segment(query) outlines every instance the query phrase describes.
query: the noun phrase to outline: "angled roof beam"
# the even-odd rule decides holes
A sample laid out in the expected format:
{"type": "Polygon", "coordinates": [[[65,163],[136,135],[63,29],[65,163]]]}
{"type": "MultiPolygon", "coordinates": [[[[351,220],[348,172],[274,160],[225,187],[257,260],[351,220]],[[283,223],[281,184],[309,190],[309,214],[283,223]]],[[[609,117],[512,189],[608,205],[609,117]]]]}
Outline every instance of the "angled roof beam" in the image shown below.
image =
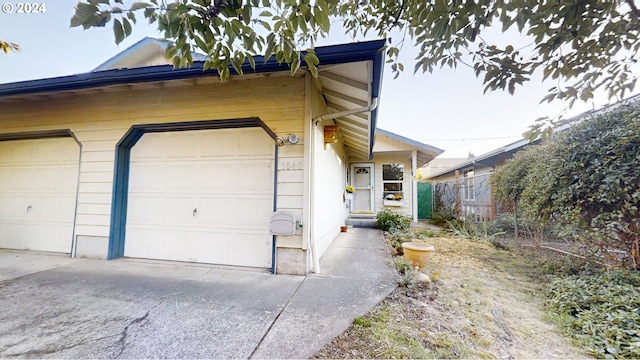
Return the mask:
{"type": "Polygon", "coordinates": [[[336,92],[325,88],[322,92],[323,95],[337,98],[354,104],[361,107],[365,107],[369,106],[369,105],[367,101],[354,98],[341,93],[336,92]]]}
{"type": "Polygon", "coordinates": [[[319,77],[328,79],[336,81],[351,87],[364,91],[368,92],[369,88],[367,84],[351,79],[329,72],[323,72],[319,74],[319,77]]]}

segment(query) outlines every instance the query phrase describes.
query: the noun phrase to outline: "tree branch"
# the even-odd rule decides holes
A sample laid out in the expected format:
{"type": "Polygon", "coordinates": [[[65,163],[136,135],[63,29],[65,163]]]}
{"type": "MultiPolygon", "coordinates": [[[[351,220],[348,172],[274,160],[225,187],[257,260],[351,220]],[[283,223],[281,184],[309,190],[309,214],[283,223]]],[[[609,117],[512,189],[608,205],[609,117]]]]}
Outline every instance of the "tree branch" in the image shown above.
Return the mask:
{"type": "Polygon", "coordinates": [[[629,6],[631,8],[632,12],[636,17],[636,21],[640,19],[640,11],[635,4],[634,0],[626,0],[626,2],[629,6]]]}

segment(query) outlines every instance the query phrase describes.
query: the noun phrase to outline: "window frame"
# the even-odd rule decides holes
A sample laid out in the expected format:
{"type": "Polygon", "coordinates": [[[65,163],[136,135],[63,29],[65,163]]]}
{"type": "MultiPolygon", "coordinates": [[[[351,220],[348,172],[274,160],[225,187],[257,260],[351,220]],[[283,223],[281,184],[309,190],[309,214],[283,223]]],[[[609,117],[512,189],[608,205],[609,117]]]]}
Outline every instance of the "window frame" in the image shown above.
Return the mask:
{"type": "Polygon", "coordinates": [[[475,173],[474,169],[468,169],[463,171],[463,192],[464,196],[463,197],[465,201],[475,201],[475,173]]]}
{"type": "Polygon", "coordinates": [[[405,164],[403,163],[381,163],[382,177],[382,196],[383,200],[389,201],[400,201],[405,199],[404,191],[405,164]],[[401,179],[385,180],[385,166],[395,166],[393,165],[400,167],[402,170],[401,175],[401,179]],[[398,184],[399,190],[385,190],[386,188],[385,184],[398,184]],[[401,199],[387,199],[387,195],[394,195],[394,197],[400,195],[401,199]]]}

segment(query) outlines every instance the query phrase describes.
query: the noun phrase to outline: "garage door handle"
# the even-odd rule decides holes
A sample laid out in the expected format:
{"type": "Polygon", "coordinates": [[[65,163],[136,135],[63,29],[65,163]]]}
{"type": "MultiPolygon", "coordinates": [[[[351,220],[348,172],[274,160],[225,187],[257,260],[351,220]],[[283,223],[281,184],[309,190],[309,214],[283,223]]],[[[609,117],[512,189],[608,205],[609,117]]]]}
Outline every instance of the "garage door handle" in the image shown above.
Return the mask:
{"type": "Polygon", "coordinates": [[[26,210],[28,214],[31,210],[32,206],[30,205],[26,207],[28,208],[26,210]]]}
{"type": "Polygon", "coordinates": [[[193,216],[195,216],[197,212],[197,208],[194,208],[193,211],[193,216]]]}

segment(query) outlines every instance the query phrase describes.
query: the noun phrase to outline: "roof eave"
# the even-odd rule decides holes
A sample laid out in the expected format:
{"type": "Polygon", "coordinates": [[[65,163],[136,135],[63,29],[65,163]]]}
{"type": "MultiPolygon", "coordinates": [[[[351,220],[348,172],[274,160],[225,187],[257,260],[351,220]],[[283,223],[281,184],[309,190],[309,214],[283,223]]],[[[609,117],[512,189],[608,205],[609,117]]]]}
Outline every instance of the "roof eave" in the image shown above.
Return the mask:
{"type": "MultiPolygon", "coordinates": [[[[175,69],[170,65],[166,65],[126,69],[119,69],[27,81],[4,84],[0,84],[0,97],[85,89],[113,85],[175,80],[207,76],[215,76],[219,74],[214,70],[204,70],[204,61],[196,61],[191,68],[179,68],[175,69]]],[[[336,45],[316,48],[316,54],[322,64],[334,64],[370,60],[374,60],[374,68],[372,92],[372,97],[379,97],[384,54],[378,50],[384,45],[384,39],[359,43],[336,45]]],[[[255,57],[256,68],[252,69],[248,61],[243,64],[242,69],[243,73],[264,73],[290,70],[285,63],[278,63],[274,56],[265,61],[263,56],[255,57]]],[[[375,129],[376,110],[372,114],[372,129],[375,129]]],[[[230,69],[233,74],[237,74],[231,66],[230,69]]]]}

